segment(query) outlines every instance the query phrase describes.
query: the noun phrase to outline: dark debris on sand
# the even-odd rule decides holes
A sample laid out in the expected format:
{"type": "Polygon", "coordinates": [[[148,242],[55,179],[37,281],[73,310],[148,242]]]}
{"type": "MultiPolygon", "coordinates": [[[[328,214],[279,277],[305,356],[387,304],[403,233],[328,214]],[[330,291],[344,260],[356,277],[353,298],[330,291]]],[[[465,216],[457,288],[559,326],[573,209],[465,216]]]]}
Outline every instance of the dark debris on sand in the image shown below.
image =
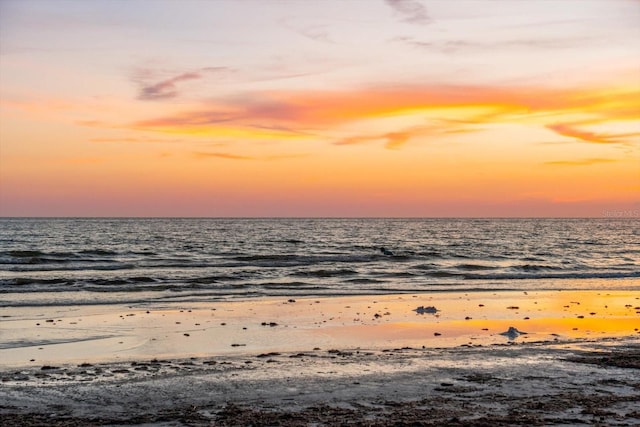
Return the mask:
{"type": "Polygon", "coordinates": [[[572,362],[590,364],[605,366],[624,368],[640,369],[640,349],[636,350],[628,351],[616,351],[598,352],[584,353],[579,356],[574,356],[566,359],[572,362]]]}
{"type": "MultiPolygon", "coordinates": [[[[351,403],[349,408],[339,407],[323,404],[310,406],[300,410],[254,408],[244,404],[229,403],[220,408],[200,408],[193,406],[162,411],[152,414],[133,414],[128,420],[97,418],[75,418],[69,414],[58,414],[54,417],[41,414],[14,414],[2,417],[2,427],[34,427],[38,426],[65,427],[154,424],[171,423],[169,425],[234,427],[238,426],[255,427],[357,426],[374,427],[412,426],[417,427],[449,426],[454,427],[483,426],[519,426],[570,425],[609,425],[612,420],[617,421],[612,425],[627,426],[635,425],[633,421],[623,416],[618,416],[608,409],[613,405],[624,402],[633,404],[639,396],[588,396],[573,391],[544,397],[515,398],[502,395],[494,396],[496,402],[506,406],[508,411],[494,411],[461,396],[434,396],[418,401],[405,402],[385,401],[370,405],[351,403]]],[[[632,417],[637,420],[640,413],[632,417]]]]}
{"type": "Polygon", "coordinates": [[[472,426],[544,425],[543,420],[536,416],[517,414],[505,416],[495,416],[489,415],[473,420],[462,420],[456,413],[433,406],[424,406],[425,402],[410,403],[384,402],[390,408],[340,408],[329,406],[314,406],[298,412],[276,412],[257,410],[242,406],[232,405],[227,406],[212,425],[221,427],[242,426],[260,427],[267,426],[292,427],[321,426],[351,426],[374,427],[412,426],[412,427],[448,425],[453,427],[472,426]]]}
{"type": "Polygon", "coordinates": [[[69,413],[55,414],[55,416],[44,414],[2,414],[0,426],[5,427],[77,427],[98,426],[121,425],[133,426],[142,424],[181,423],[176,425],[197,426],[207,426],[212,425],[211,419],[199,413],[197,407],[190,407],[186,408],[178,408],[153,414],[132,414],[127,420],[117,419],[78,417],[74,416],[69,413]]]}
{"type": "MultiPolygon", "coordinates": [[[[255,382],[235,383],[218,399],[207,396],[208,385],[191,398],[163,406],[144,406],[138,401],[116,401],[130,409],[117,413],[107,412],[74,411],[74,404],[62,405],[59,400],[34,412],[0,401],[0,427],[34,427],[39,426],[66,427],[120,425],[217,426],[331,427],[336,426],[390,427],[397,426],[519,426],[574,425],[631,426],[640,425],[640,411],[636,408],[640,397],[640,382],[635,370],[640,367],[640,346],[631,345],[624,348],[609,348],[600,352],[586,351],[556,354],[560,363],[549,362],[548,370],[531,371],[527,362],[511,365],[507,375],[499,365],[493,370],[462,367],[428,371],[426,386],[394,397],[384,385],[394,381],[402,381],[403,376],[390,377],[385,374],[374,381],[365,377],[333,382],[318,383],[311,400],[300,399],[295,395],[278,395],[272,400],[257,399],[249,392],[255,382]],[[353,385],[367,382],[372,394],[343,393],[353,385]],[[329,392],[332,387],[341,390],[340,396],[318,393],[323,390],[329,392]],[[545,388],[535,393],[521,390],[536,390],[535,383],[545,388]],[[523,369],[518,376],[514,370],[519,366],[523,369]]],[[[189,376],[203,374],[189,371],[183,377],[182,389],[160,388],[162,399],[194,388],[189,376]]],[[[450,357],[486,355],[478,350],[451,352],[450,357]]],[[[268,386],[277,391],[289,386],[286,381],[275,378],[268,386]]],[[[516,355],[511,349],[494,350],[493,357],[516,355]]],[[[54,397],[58,391],[78,390],[72,387],[50,385],[54,397]]],[[[542,348],[530,347],[533,355],[548,355],[542,348]]],[[[273,352],[264,357],[281,357],[284,364],[290,357],[273,352]]],[[[142,399],[150,399],[149,394],[134,393],[142,399]]],[[[231,379],[238,372],[235,368],[227,372],[231,379]]],[[[344,358],[337,358],[330,363],[346,363],[344,358]]],[[[16,390],[22,390],[26,385],[15,385],[16,390]]],[[[216,371],[216,376],[224,375],[225,371],[216,371]]],[[[123,380],[117,386],[128,384],[123,380]]],[[[413,358],[422,357],[416,352],[413,358]]],[[[352,363],[361,363],[359,358],[352,363]]]]}

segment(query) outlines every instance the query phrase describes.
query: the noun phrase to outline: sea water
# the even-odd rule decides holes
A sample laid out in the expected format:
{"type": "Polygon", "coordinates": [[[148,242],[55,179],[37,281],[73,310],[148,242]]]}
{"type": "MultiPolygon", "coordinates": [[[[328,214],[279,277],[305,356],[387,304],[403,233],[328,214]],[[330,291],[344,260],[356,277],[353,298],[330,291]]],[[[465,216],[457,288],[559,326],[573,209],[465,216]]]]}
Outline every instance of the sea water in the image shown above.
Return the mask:
{"type": "Polygon", "coordinates": [[[130,304],[218,301],[276,296],[299,297],[308,296],[475,291],[592,289],[605,290],[640,290],[640,220],[635,218],[567,219],[222,219],[162,218],[158,219],[88,218],[43,219],[3,218],[0,222],[0,307],[121,303],[130,304]],[[393,254],[382,253],[383,247],[393,254]]]}

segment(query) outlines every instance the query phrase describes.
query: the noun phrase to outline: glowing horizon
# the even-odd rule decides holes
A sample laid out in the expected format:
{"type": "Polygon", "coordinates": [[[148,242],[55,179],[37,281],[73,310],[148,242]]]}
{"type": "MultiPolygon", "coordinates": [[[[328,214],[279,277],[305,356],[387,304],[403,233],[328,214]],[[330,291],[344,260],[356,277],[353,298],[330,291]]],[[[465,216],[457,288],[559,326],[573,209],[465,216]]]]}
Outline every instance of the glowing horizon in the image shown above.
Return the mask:
{"type": "Polygon", "coordinates": [[[591,217],[640,215],[640,26],[640,3],[633,0],[602,0],[496,3],[488,1],[386,0],[367,2],[241,1],[83,1],[1,0],[0,13],[0,216],[18,216],[449,217],[591,217]]]}

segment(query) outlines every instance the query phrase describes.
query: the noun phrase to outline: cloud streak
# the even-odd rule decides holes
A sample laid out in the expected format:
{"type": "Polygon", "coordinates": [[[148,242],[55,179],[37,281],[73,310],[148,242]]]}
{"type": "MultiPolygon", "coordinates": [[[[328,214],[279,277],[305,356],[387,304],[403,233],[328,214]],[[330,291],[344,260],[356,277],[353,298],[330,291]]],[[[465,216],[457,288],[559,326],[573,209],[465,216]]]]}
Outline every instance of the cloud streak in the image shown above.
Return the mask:
{"type": "Polygon", "coordinates": [[[265,161],[280,160],[297,158],[306,157],[302,154],[285,154],[281,155],[261,156],[248,156],[235,154],[224,152],[194,152],[193,155],[197,158],[201,159],[212,158],[216,158],[232,160],[263,160],[265,161]]]}
{"type": "Polygon", "coordinates": [[[448,54],[459,53],[471,53],[476,52],[480,53],[493,52],[498,48],[503,49],[509,49],[517,52],[526,49],[529,51],[533,49],[546,51],[568,49],[584,46],[588,43],[599,43],[602,41],[596,38],[578,37],[551,38],[547,37],[533,38],[510,39],[497,41],[487,41],[483,42],[474,40],[458,39],[431,41],[427,41],[405,36],[401,36],[390,39],[389,42],[401,43],[408,46],[424,50],[448,54]]]}
{"type": "Polygon", "coordinates": [[[359,135],[343,138],[338,140],[333,143],[334,145],[343,146],[364,144],[378,142],[383,142],[386,149],[399,149],[413,138],[426,135],[433,135],[447,133],[449,132],[444,124],[442,127],[434,126],[416,126],[394,131],[384,133],[365,135],[359,135]]]}
{"type": "Polygon", "coordinates": [[[416,0],[385,0],[385,3],[391,7],[395,11],[398,16],[402,17],[402,21],[413,24],[422,25],[430,24],[431,20],[428,14],[426,7],[421,3],[416,0]]]}
{"type": "Polygon", "coordinates": [[[596,164],[611,163],[615,162],[618,160],[603,158],[590,158],[586,159],[569,161],[549,161],[544,163],[545,165],[566,166],[588,166],[596,164]]]}
{"type": "Polygon", "coordinates": [[[137,99],[149,101],[175,98],[179,95],[178,86],[182,83],[191,80],[198,80],[204,78],[206,73],[217,73],[231,71],[226,67],[204,67],[197,71],[187,72],[160,81],[155,83],[142,83],[137,99]]]}
{"type": "Polygon", "coordinates": [[[330,37],[327,25],[319,24],[304,25],[296,22],[292,19],[284,19],[280,22],[285,28],[298,34],[312,41],[331,44],[336,44],[330,37]]]}
{"type": "Polygon", "coordinates": [[[174,143],[183,142],[183,139],[166,139],[143,137],[130,137],[114,138],[110,138],[96,137],[89,140],[90,142],[103,143],[174,143]]]}
{"type": "Polygon", "coordinates": [[[385,148],[392,149],[398,148],[407,142],[412,136],[411,132],[407,131],[403,131],[401,132],[392,132],[375,135],[369,135],[363,136],[363,135],[344,138],[335,142],[334,145],[341,145],[345,146],[350,145],[357,145],[372,142],[381,141],[385,141],[385,148]]]}
{"type": "Polygon", "coordinates": [[[185,73],[157,83],[147,86],[141,88],[138,99],[143,100],[153,100],[173,98],[178,97],[177,84],[189,80],[193,80],[202,78],[201,74],[193,72],[189,73],[185,73]]]}
{"type": "Polygon", "coordinates": [[[563,136],[573,138],[590,143],[603,144],[616,144],[632,142],[629,138],[640,137],[640,132],[618,133],[598,133],[580,129],[571,123],[557,123],[546,125],[547,128],[563,136]]]}
{"type": "Polygon", "coordinates": [[[255,160],[257,157],[238,155],[229,153],[221,152],[195,152],[194,155],[195,157],[203,159],[204,158],[218,158],[234,160],[255,160]]]}

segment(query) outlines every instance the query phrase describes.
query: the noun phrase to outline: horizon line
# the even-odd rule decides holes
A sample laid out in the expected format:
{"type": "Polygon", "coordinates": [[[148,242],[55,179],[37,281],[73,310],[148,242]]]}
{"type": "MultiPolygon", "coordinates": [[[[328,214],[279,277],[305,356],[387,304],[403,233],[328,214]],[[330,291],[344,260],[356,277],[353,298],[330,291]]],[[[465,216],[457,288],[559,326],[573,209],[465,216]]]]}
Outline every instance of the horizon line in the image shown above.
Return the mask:
{"type": "Polygon", "coordinates": [[[6,216],[0,215],[0,220],[11,219],[221,219],[255,220],[266,219],[327,219],[404,219],[409,220],[413,219],[417,220],[424,219],[491,219],[495,220],[502,219],[640,219],[640,211],[633,210],[629,211],[622,210],[623,215],[580,216],[128,216],[124,215],[120,216],[41,216],[6,216]]]}

